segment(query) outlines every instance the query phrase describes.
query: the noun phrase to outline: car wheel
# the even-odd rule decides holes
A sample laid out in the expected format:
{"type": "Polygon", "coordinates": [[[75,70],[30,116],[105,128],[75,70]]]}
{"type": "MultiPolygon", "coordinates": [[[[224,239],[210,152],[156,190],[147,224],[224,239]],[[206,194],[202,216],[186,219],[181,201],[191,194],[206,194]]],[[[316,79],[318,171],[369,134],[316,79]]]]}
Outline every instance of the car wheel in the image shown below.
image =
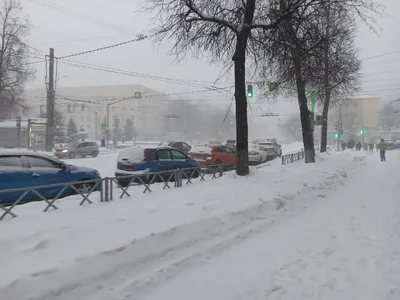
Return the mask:
{"type": "MultiPolygon", "coordinates": [[[[89,193],[92,189],[94,185],[94,183],[92,182],[83,182],[85,183],[80,183],[75,185],[75,187],[81,194],[85,194],[89,193]]],[[[80,180],[83,181],[85,180],[80,180]]]]}
{"type": "Polygon", "coordinates": [[[76,153],[74,152],[70,152],[68,155],[68,156],[70,159],[74,159],[76,157],[76,153]]]}
{"type": "Polygon", "coordinates": [[[97,157],[98,156],[98,152],[97,151],[93,151],[91,155],[93,157],[97,157]]]}

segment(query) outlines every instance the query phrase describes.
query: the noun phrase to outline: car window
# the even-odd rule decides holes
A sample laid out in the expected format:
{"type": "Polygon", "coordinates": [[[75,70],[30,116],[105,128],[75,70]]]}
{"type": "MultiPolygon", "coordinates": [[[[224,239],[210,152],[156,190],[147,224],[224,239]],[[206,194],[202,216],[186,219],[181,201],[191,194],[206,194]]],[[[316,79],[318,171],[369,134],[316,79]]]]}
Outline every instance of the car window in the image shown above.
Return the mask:
{"type": "Polygon", "coordinates": [[[183,142],[182,143],[183,148],[190,148],[192,147],[188,144],[183,142]]]}
{"type": "Polygon", "coordinates": [[[10,167],[8,166],[16,167],[20,167],[22,166],[20,156],[0,156],[0,165],[1,167],[5,166],[10,167]]]}
{"type": "Polygon", "coordinates": [[[226,147],[225,150],[227,153],[236,153],[234,150],[228,147],[226,147]]]}
{"type": "Polygon", "coordinates": [[[158,160],[171,160],[171,158],[170,151],[167,149],[164,149],[157,151],[157,154],[158,160]]]}
{"type": "Polygon", "coordinates": [[[94,147],[98,145],[94,142],[88,142],[87,145],[88,146],[94,147]]]}
{"type": "Polygon", "coordinates": [[[215,152],[220,153],[226,153],[225,148],[226,147],[216,147],[214,148],[215,152]]]}
{"type": "Polygon", "coordinates": [[[172,143],[171,146],[171,147],[180,148],[182,147],[182,143],[178,142],[174,142],[176,143],[172,143]]]}
{"type": "Polygon", "coordinates": [[[172,158],[174,160],[186,160],[187,158],[187,156],[183,153],[179,151],[175,150],[171,150],[172,158]]]}
{"type": "Polygon", "coordinates": [[[25,157],[28,161],[31,168],[37,168],[35,167],[46,168],[55,168],[59,169],[61,168],[61,164],[45,158],[32,156],[25,156],[25,157]]]}

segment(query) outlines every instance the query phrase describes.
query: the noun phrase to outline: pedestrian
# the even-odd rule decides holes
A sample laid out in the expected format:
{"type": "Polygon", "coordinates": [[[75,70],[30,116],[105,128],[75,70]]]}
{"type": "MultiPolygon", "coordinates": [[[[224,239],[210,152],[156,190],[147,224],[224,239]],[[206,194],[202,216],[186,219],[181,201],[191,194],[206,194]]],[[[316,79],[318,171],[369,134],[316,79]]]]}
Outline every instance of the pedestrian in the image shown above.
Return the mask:
{"type": "Polygon", "coordinates": [[[344,151],[346,148],[346,143],[343,141],[341,144],[342,151],[344,151]]]}
{"type": "Polygon", "coordinates": [[[386,161],[385,152],[386,154],[387,147],[387,143],[383,140],[385,139],[381,138],[380,143],[377,145],[380,152],[380,155],[381,161],[386,161]]]}
{"type": "Polygon", "coordinates": [[[374,144],[371,140],[369,144],[369,152],[373,153],[374,151],[374,144]]]}

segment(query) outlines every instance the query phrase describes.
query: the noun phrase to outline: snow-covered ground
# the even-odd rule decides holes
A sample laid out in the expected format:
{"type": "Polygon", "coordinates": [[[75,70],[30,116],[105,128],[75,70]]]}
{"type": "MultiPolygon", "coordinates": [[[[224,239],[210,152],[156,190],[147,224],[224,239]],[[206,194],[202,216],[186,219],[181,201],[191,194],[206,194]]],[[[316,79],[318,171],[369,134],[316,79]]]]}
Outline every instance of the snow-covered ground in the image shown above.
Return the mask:
{"type": "Polygon", "coordinates": [[[60,300],[69,299],[91,300],[226,299],[317,299],[321,300],[340,299],[400,299],[398,288],[400,284],[400,229],[398,195],[400,188],[398,181],[399,160],[398,152],[391,151],[386,163],[379,162],[377,154],[369,155],[359,152],[343,152],[321,155],[313,166],[299,162],[283,166],[274,161],[263,167],[253,169],[250,177],[236,178],[233,173],[214,181],[121,200],[76,208],[27,215],[0,223],[0,299],[60,300]]]}

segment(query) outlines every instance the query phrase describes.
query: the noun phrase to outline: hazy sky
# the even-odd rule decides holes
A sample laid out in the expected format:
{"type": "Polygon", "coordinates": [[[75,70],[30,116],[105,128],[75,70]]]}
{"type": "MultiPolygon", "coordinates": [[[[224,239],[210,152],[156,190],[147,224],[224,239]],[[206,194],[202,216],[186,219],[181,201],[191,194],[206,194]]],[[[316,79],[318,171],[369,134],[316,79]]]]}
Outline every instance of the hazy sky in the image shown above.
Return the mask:
{"type": "MultiPolygon", "coordinates": [[[[138,12],[144,0],[22,0],[23,13],[29,15],[34,27],[29,38],[29,44],[44,53],[48,53],[50,47],[54,47],[56,56],[62,56],[125,41],[134,38],[136,34],[147,34],[149,27],[149,16],[138,12]],[[101,21],[113,24],[118,28],[100,25],[101,21]],[[69,9],[80,12],[84,18],[69,10],[70,14],[63,13],[69,9]],[[90,17],[97,19],[97,21],[89,21],[90,17]],[[51,9],[48,3],[53,4],[51,9]]],[[[360,25],[360,32],[357,41],[361,58],[378,57],[365,60],[363,68],[363,94],[376,94],[385,100],[397,98],[400,94],[400,86],[396,84],[400,79],[400,46],[400,0],[380,0],[376,2],[386,5],[385,14],[377,20],[379,28],[379,36],[370,33],[366,27],[360,25]],[[397,52],[392,54],[379,56],[390,52],[397,52]]],[[[167,55],[168,47],[167,43],[160,46],[152,44],[151,40],[144,40],[132,44],[73,58],[73,60],[158,76],[212,82],[218,77],[222,67],[209,65],[203,60],[194,60],[189,57],[185,62],[178,65],[173,63],[173,58],[167,55]]],[[[132,84],[142,84],[158,91],[169,93],[203,90],[203,88],[190,87],[153,80],[74,67],[59,63],[58,68],[58,77],[68,76],[59,80],[58,86],[132,84]]],[[[297,111],[297,108],[287,101],[273,105],[265,103],[261,107],[265,110],[269,109],[286,113],[297,111]]],[[[26,88],[39,88],[44,86],[45,67],[44,63],[33,64],[38,68],[35,81],[30,83],[26,88]]],[[[193,96],[224,100],[228,105],[232,96],[226,93],[196,93],[193,96]]],[[[218,82],[218,86],[230,86],[232,77],[218,82]]],[[[31,58],[31,62],[39,59],[31,58]]],[[[260,106],[254,103],[254,108],[260,106]]]]}

